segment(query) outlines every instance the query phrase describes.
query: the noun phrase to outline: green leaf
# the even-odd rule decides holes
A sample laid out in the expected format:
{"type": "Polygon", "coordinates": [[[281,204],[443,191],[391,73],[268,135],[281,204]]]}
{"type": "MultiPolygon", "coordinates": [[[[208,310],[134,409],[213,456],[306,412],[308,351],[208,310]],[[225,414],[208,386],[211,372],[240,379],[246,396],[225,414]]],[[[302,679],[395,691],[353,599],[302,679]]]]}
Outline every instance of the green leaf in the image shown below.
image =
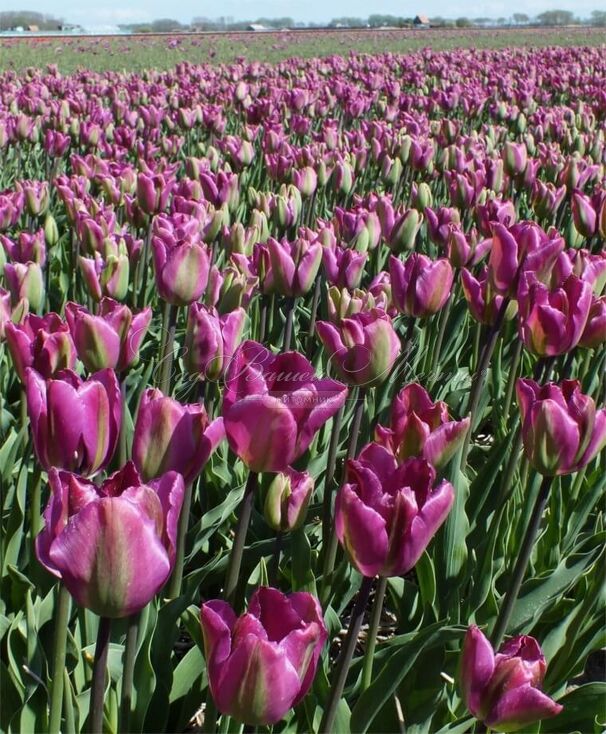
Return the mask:
{"type": "Polygon", "coordinates": [[[572,734],[578,732],[582,734],[598,734],[603,731],[606,726],[606,683],[596,682],[581,686],[571,691],[557,700],[564,708],[558,716],[543,721],[541,727],[541,734],[560,734],[564,732],[572,734]]]}

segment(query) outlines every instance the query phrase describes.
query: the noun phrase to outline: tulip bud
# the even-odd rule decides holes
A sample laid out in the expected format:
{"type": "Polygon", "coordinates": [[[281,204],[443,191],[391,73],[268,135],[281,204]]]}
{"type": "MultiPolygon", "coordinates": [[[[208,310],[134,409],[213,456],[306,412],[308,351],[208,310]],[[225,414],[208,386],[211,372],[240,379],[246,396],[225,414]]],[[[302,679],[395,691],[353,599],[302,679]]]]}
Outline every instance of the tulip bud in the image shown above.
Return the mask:
{"type": "Polygon", "coordinates": [[[580,346],[588,348],[597,348],[606,342],[606,296],[599,298],[594,298],[590,309],[587,322],[579,343],[580,346]]]}
{"type": "Polygon", "coordinates": [[[433,195],[430,186],[425,182],[421,182],[416,187],[413,183],[412,202],[412,206],[419,211],[423,213],[427,207],[431,207],[433,204],[433,195]]]}
{"type": "Polygon", "coordinates": [[[419,213],[416,209],[409,209],[396,221],[392,230],[389,236],[388,245],[393,252],[399,253],[405,250],[410,250],[414,249],[417,234],[423,222],[423,215],[419,213]]]}
{"type": "Polygon", "coordinates": [[[30,306],[33,311],[40,311],[44,303],[45,294],[44,279],[43,273],[40,265],[31,261],[26,263],[7,263],[4,268],[4,274],[8,288],[11,294],[13,305],[14,307],[23,299],[27,300],[30,306]]]}
{"type": "Polygon", "coordinates": [[[296,529],[304,522],[308,505],[314,490],[314,479],[306,472],[298,472],[289,468],[275,476],[268,488],[264,508],[264,515],[268,525],[277,532],[287,532],[296,529]]]}
{"type": "Polygon", "coordinates": [[[194,302],[189,308],[185,340],[184,364],[191,375],[200,374],[204,379],[216,381],[223,375],[229,364],[236,348],[241,342],[247,319],[246,312],[242,307],[220,316],[216,310],[194,302]]]}
{"type": "Polygon", "coordinates": [[[49,378],[64,369],[73,369],[76,359],[76,351],[68,327],[57,313],[49,313],[41,317],[31,314],[27,315],[20,324],[10,321],[6,322],[5,331],[6,339],[16,373],[21,381],[25,382],[25,370],[29,367],[34,368],[43,378],[49,378]]]}
{"type": "Polygon", "coordinates": [[[46,216],[44,226],[44,233],[46,242],[49,247],[54,246],[58,241],[59,237],[58,228],[55,219],[49,211],[46,216]]]}
{"type": "Polygon", "coordinates": [[[403,262],[394,256],[390,257],[390,270],[393,302],[397,309],[402,313],[420,318],[426,317],[435,313],[441,309],[449,298],[454,276],[452,267],[446,258],[441,258],[434,261],[424,255],[413,253],[403,262]]]}
{"type": "Polygon", "coordinates": [[[541,386],[532,380],[518,379],[516,386],[517,396],[521,414],[524,451],[531,464],[539,473],[548,476],[569,474],[583,468],[599,453],[606,443],[606,407],[598,411],[592,398],[581,393],[579,381],[565,380],[559,384],[551,383],[541,386]]]}

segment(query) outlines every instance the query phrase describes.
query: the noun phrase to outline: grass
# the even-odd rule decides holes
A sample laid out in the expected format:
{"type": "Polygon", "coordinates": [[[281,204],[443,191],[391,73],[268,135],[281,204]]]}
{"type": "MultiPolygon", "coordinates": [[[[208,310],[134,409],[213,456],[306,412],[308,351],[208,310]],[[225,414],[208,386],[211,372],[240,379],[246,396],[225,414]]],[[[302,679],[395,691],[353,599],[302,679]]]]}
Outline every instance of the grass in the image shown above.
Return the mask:
{"type": "Polygon", "coordinates": [[[378,54],[386,52],[401,53],[413,52],[428,47],[438,51],[460,48],[484,49],[549,46],[591,46],[606,45],[606,28],[569,27],[563,28],[484,30],[480,29],[426,30],[361,30],[314,31],[137,36],[95,37],[58,37],[0,38],[0,71],[12,70],[21,71],[29,67],[41,67],[56,63],[61,73],[71,73],[80,68],[101,72],[108,71],[138,72],[147,68],[168,69],[183,61],[194,63],[229,63],[241,58],[251,61],[275,62],[295,56],[316,57],[353,52],[378,54]]]}

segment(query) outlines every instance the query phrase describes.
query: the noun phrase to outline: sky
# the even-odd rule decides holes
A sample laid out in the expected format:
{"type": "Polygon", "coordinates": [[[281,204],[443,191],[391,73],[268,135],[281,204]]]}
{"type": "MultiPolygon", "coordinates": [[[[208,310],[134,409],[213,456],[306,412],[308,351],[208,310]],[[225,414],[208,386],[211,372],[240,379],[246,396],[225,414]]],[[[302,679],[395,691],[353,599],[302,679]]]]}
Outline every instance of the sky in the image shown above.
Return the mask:
{"type": "Polygon", "coordinates": [[[290,0],[222,0],[218,3],[201,0],[182,0],[173,4],[160,0],[99,0],[90,4],[77,0],[3,0],[0,4],[12,8],[19,8],[47,13],[87,28],[115,25],[120,23],[143,22],[159,18],[168,17],[187,23],[194,17],[216,18],[220,16],[230,17],[236,20],[255,19],[259,17],[292,17],[296,21],[327,21],[339,16],[366,17],[372,13],[412,16],[416,14],[454,18],[461,16],[474,17],[509,17],[515,12],[522,12],[532,16],[547,10],[555,9],[570,10],[580,17],[588,17],[592,10],[600,8],[604,0],[479,0],[472,2],[461,0],[422,0],[418,5],[397,0],[376,0],[372,4],[365,0],[306,0],[302,3],[295,3],[290,0]]]}

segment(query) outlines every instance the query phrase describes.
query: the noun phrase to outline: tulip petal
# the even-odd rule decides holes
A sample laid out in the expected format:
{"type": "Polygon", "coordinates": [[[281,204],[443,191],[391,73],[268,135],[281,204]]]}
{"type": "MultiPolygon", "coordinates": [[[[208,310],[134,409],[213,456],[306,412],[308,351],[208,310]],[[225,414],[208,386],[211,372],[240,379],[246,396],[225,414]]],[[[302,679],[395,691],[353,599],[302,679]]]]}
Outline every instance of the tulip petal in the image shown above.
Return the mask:
{"type": "Polygon", "coordinates": [[[507,691],[498,698],[485,720],[486,725],[501,732],[515,732],[525,725],[546,718],[556,716],[564,708],[538,689],[527,684],[507,691]]]}
{"type": "Polygon", "coordinates": [[[482,717],[482,699],[495,667],[493,649],[489,641],[476,625],[472,625],[468,630],[465,637],[461,659],[460,679],[463,696],[466,706],[475,717],[482,717]]]}

